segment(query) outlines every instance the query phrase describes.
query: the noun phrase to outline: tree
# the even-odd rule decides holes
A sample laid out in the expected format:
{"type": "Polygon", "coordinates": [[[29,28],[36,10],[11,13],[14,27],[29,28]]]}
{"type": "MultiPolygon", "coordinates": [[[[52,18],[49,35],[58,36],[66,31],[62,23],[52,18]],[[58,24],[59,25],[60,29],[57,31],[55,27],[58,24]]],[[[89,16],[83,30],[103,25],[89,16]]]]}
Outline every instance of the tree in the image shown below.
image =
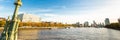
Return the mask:
{"type": "Polygon", "coordinates": [[[115,29],[120,29],[120,24],[118,23],[111,23],[110,25],[106,25],[105,27],[115,29]]]}
{"type": "Polygon", "coordinates": [[[2,20],[1,22],[0,20],[0,27],[4,27],[6,22],[7,21],[2,20]]]}

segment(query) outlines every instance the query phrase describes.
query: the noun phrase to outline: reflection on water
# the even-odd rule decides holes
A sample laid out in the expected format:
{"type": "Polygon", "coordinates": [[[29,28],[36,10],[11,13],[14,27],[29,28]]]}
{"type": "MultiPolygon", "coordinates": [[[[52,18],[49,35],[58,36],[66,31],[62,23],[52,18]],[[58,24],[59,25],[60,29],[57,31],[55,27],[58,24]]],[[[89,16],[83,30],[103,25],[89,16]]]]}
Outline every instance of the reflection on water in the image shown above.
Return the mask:
{"type": "Polygon", "coordinates": [[[72,28],[70,29],[59,29],[45,30],[32,29],[31,31],[30,29],[24,30],[19,30],[19,35],[18,33],[19,37],[18,35],[19,38],[17,39],[22,40],[120,40],[120,31],[111,29],[101,28],[72,28]]]}

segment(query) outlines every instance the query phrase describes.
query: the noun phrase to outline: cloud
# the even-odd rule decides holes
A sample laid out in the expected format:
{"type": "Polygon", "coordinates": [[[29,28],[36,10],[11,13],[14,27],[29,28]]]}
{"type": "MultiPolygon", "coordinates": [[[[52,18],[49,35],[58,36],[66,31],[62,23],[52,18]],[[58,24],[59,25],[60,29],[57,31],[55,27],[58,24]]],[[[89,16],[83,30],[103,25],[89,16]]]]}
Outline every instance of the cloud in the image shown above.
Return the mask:
{"type": "MultiPolygon", "coordinates": [[[[53,21],[54,22],[70,23],[71,24],[72,23],[80,22],[84,20],[84,21],[88,19],[83,19],[83,17],[75,16],[75,15],[57,15],[57,14],[44,14],[45,18],[42,19],[42,21],[53,21]],[[82,19],[81,19],[82,18],[82,19]]],[[[85,17],[84,17],[85,18],[85,17]]],[[[83,22],[82,23],[83,23],[83,22]]]]}
{"type": "MultiPolygon", "coordinates": [[[[82,4],[82,8],[81,5],[76,6],[75,4],[75,6],[71,6],[71,7],[64,5],[66,6],[62,5],[64,6],[57,6],[55,5],[54,7],[50,7],[50,9],[37,9],[30,11],[32,10],[26,10],[28,11],[24,10],[26,11],[24,12],[25,11],[21,12],[20,13],[30,12],[28,13],[34,13],[32,14],[38,13],[35,15],[39,15],[45,17],[41,19],[43,20],[41,21],[53,21],[57,22],[70,23],[80,22],[83,23],[86,21],[89,21],[91,24],[94,19],[96,22],[104,22],[105,17],[106,18],[110,18],[110,21],[113,22],[117,22],[117,18],[119,18],[120,16],[120,0],[107,0],[103,3],[102,1],[105,1],[103,0],[97,4],[97,1],[96,3],[92,3],[96,5],[90,5],[88,6],[89,3],[85,3],[88,5],[84,5],[84,3],[80,3],[82,4]],[[102,3],[102,5],[97,5],[100,3],[102,3]]],[[[4,8],[5,7],[1,7],[0,5],[0,10],[4,8]]]]}
{"type": "Polygon", "coordinates": [[[49,17],[55,17],[59,15],[51,14],[43,14],[44,16],[49,17]]]}
{"type": "MultiPolygon", "coordinates": [[[[85,16],[89,18],[89,17],[93,17],[94,18],[90,18],[93,19],[101,21],[101,20],[104,21],[104,18],[110,18],[111,22],[117,22],[117,18],[119,18],[120,16],[120,10],[119,12],[120,8],[120,0],[107,0],[109,1],[105,1],[107,2],[102,6],[95,10],[91,10],[93,11],[89,10],[86,12],[89,12],[83,15],[85,16]]],[[[83,11],[83,13],[84,13],[84,12],[83,11]]],[[[79,15],[79,14],[78,13],[78,15],[79,15]]]]}
{"type": "Polygon", "coordinates": [[[104,20],[104,18],[110,18],[110,21],[113,22],[117,22],[117,20],[120,16],[120,10],[119,12],[120,8],[120,0],[110,0],[106,1],[106,4],[102,7],[98,8],[100,9],[94,10],[93,11],[88,13],[89,14],[84,14],[88,17],[91,17],[92,15],[93,19],[100,21],[102,20],[103,22],[104,20]]]}
{"type": "Polygon", "coordinates": [[[120,8],[120,0],[107,0],[104,5],[98,6],[93,6],[98,8],[96,9],[86,10],[82,11],[84,10],[70,10],[72,11],[69,10],[66,12],[67,11],[63,12],[64,14],[60,15],[56,14],[46,14],[48,15],[44,14],[47,16],[49,16],[47,19],[47,17],[42,20],[49,21],[53,21],[67,23],[72,23],[79,22],[84,23],[86,21],[90,21],[88,22],[92,23],[94,19],[97,23],[104,22],[105,18],[109,18],[112,24],[112,22],[117,22],[117,20],[120,16],[120,10],[119,12],[120,8]],[[65,13],[69,13],[66,15],[65,16],[65,13]]]}
{"type": "Polygon", "coordinates": [[[66,9],[68,7],[64,5],[60,6],[53,6],[50,8],[57,9],[66,9]]]}
{"type": "Polygon", "coordinates": [[[71,17],[63,16],[58,15],[60,16],[56,16],[52,17],[54,16],[44,18],[41,20],[45,21],[49,21],[58,22],[67,23],[71,23],[71,21],[74,22],[69,18],[71,17]]]}
{"type": "Polygon", "coordinates": [[[39,9],[34,12],[50,12],[54,10],[51,9],[39,9]]]}
{"type": "Polygon", "coordinates": [[[21,11],[24,12],[37,14],[44,13],[50,13],[54,11],[53,9],[41,9],[37,8],[39,9],[32,9],[25,11],[27,10],[21,11]]]}

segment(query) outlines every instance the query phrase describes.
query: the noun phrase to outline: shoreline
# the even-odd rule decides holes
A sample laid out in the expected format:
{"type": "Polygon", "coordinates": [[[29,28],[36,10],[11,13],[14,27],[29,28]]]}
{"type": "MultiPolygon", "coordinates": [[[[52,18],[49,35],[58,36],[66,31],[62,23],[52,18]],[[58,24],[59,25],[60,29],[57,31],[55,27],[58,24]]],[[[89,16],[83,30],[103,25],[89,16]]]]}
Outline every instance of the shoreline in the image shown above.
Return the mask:
{"type": "MultiPolygon", "coordinates": [[[[63,29],[64,27],[59,28],[61,27],[19,27],[18,30],[24,30],[35,29],[44,30],[49,29],[47,30],[56,29],[63,29]]],[[[4,29],[4,27],[0,27],[0,31],[4,29]]]]}
{"type": "Polygon", "coordinates": [[[112,29],[120,31],[120,28],[110,28],[106,27],[104,28],[112,29]]]}
{"type": "MultiPolygon", "coordinates": [[[[65,27],[19,27],[18,30],[29,30],[32,29],[30,30],[34,29],[41,30],[45,30],[58,29],[65,29],[65,27]]],[[[117,30],[119,30],[120,32],[120,28],[114,28],[102,27],[105,28],[117,30]]],[[[0,31],[3,31],[4,27],[0,27],[0,31]]]]}

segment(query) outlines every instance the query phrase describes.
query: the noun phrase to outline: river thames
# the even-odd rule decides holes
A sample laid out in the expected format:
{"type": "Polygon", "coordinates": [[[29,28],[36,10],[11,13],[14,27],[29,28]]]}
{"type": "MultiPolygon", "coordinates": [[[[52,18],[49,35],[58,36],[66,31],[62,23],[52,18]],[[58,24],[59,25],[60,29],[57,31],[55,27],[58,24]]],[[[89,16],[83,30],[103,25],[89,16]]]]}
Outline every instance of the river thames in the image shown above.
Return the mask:
{"type": "MultiPolygon", "coordinates": [[[[52,29],[50,30],[46,29],[48,30],[34,29],[29,29],[19,30],[18,36],[18,40],[120,40],[120,31],[112,29],[102,28],[72,28],[68,29],[52,29]]],[[[1,30],[0,34],[2,32],[1,30]]]]}

